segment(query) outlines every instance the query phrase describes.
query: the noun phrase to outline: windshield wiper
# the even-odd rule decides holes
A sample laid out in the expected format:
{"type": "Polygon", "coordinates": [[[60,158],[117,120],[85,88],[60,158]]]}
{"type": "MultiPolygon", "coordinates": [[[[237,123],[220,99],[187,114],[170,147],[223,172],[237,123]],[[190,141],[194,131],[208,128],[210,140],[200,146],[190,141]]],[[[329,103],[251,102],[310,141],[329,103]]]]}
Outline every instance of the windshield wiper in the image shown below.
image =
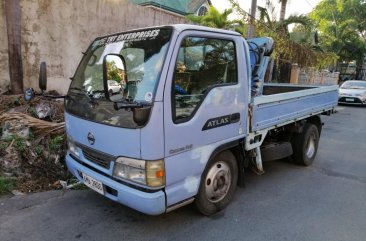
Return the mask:
{"type": "Polygon", "coordinates": [[[76,87],[72,87],[68,90],[70,90],[74,92],[78,92],[76,93],[83,94],[88,99],[89,103],[93,105],[93,106],[98,105],[98,103],[94,97],[93,94],[89,94],[86,90],[76,87]]]}
{"type": "Polygon", "coordinates": [[[123,109],[123,108],[127,109],[132,108],[141,108],[151,106],[151,103],[147,102],[144,103],[131,100],[125,98],[113,103],[115,104],[114,105],[115,110],[123,109]]]}

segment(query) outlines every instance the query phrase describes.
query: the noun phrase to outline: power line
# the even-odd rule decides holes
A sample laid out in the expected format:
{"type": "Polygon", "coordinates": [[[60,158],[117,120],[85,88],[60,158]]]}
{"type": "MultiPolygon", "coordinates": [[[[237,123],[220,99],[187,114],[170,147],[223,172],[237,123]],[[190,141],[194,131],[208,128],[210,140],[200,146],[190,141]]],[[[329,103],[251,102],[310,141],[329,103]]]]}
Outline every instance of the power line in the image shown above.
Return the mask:
{"type": "Polygon", "coordinates": [[[309,6],[313,9],[314,9],[314,5],[313,7],[311,3],[310,5],[310,2],[307,0],[305,0],[309,6]]]}

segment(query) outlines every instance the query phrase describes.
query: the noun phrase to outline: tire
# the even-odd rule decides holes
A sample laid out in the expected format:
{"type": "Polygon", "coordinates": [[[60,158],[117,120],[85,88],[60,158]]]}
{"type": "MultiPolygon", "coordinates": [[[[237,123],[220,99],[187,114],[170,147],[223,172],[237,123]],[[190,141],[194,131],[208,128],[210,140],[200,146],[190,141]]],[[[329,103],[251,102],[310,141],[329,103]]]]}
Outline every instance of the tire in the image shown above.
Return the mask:
{"type": "Polygon", "coordinates": [[[319,131],[316,125],[310,123],[306,123],[301,134],[297,134],[293,136],[292,143],[293,153],[292,158],[295,163],[300,165],[307,166],[311,165],[313,162],[315,158],[317,152],[319,141],[319,131]]]}
{"type": "Polygon", "coordinates": [[[223,209],[228,205],[231,200],[236,189],[238,177],[238,170],[236,158],[234,156],[231,151],[223,151],[214,157],[208,164],[202,176],[200,185],[198,193],[196,197],[195,202],[197,209],[203,214],[208,216],[216,213],[223,209]]]}

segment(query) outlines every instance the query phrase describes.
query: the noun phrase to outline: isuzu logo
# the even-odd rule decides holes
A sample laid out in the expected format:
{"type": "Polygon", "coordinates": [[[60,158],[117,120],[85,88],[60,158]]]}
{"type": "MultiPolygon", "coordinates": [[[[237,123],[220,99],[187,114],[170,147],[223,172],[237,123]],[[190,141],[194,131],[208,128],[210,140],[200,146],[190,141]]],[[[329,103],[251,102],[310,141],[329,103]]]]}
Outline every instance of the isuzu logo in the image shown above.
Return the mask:
{"type": "Polygon", "coordinates": [[[88,141],[92,146],[95,142],[95,139],[93,134],[90,132],[89,132],[87,136],[88,141]]]}

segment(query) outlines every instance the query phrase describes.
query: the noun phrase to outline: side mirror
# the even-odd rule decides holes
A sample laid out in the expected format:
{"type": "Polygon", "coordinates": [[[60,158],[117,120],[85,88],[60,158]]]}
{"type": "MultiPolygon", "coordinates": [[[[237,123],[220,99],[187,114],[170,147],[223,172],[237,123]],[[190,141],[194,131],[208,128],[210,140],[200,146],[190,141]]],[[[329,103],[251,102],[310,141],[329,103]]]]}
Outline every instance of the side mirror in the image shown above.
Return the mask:
{"type": "Polygon", "coordinates": [[[151,110],[151,106],[146,106],[148,107],[139,108],[135,108],[131,111],[133,111],[133,118],[134,122],[140,126],[142,126],[146,124],[149,119],[151,110]]]}
{"type": "Polygon", "coordinates": [[[33,88],[26,88],[24,92],[24,99],[25,101],[29,101],[34,98],[35,94],[35,93],[33,88]]]}
{"type": "Polygon", "coordinates": [[[126,64],[123,56],[115,54],[109,54],[104,57],[103,64],[103,83],[105,95],[108,100],[114,102],[123,99],[123,96],[127,81],[126,68],[126,64]]]}
{"type": "Polygon", "coordinates": [[[42,91],[42,92],[47,89],[47,71],[46,62],[41,62],[40,66],[39,77],[39,87],[42,91]]]}

